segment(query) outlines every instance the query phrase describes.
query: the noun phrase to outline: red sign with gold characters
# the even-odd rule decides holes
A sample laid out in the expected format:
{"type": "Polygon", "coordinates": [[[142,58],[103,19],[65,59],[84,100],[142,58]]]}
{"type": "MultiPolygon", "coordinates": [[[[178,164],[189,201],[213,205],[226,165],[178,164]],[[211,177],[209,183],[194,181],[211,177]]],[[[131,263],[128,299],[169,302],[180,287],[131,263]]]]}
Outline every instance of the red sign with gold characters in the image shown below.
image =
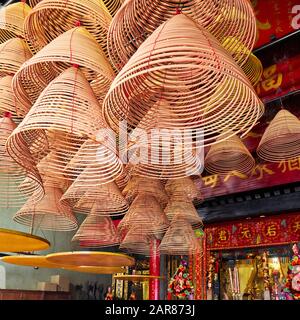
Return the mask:
{"type": "Polygon", "coordinates": [[[246,221],[240,221],[228,223],[208,225],[205,229],[207,242],[207,250],[235,249],[236,248],[253,247],[275,245],[280,245],[300,241],[300,213],[294,214],[284,214],[277,216],[265,218],[259,218],[246,221]]]}
{"type": "Polygon", "coordinates": [[[300,4],[299,0],[251,0],[252,5],[256,16],[257,26],[257,41],[255,46],[256,48],[268,43],[272,40],[272,36],[278,39],[290,33],[295,31],[300,28],[300,10],[299,6],[300,4]]]}
{"type": "MultiPolygon", "coordinates": [[[[300,55],[296,55],[290,58],[280,61],[276,64],[266,67],[263,71],[262,77],[260,81],[256,86],[256,91],[260,98],[262,98],[265,103],[275,98],[277,98],[300,89],[300,55]]],[[[299,6],[300,9],[300,3],[299,6]]]]}
{"type": "Polygon", "coordinates": [[[196,180],[196,183],[202,194],[205,199],[223,195],[241,192],[258,189],[284,184],[286,184],[300,181],[300,158],[287,161],[283,161],[279,163],[268,163],[258,164],[248,175],[237,171],[232,171],[225,175],[216,174],[202,177],[196,180]]]}

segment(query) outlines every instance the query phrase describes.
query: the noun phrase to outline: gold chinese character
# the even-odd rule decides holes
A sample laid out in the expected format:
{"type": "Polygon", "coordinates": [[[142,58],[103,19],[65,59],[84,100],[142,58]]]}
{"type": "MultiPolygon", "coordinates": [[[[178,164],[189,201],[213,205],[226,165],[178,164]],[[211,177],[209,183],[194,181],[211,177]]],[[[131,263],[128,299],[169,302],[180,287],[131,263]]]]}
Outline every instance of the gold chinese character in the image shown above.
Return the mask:
{"type": "Polygon", "coordinates": [[[275,74],[277,69],[277,65],[275,64],[273,65],[272,65],[269,67],[264,69],[263,74],[264,79],[267,79],[271,77],[275,74]]]}
{"type": "Polygon", "coordinates": [[[293,226],[294,227],[292,227],[294,232],[297,233],[300,229],[300,221],[296,221],[293,226]]]}
{"type": "Polygon", "coordinates": [[[234,170],[232,171],[230,171],[226,176],[224,179],[224,182],[226,182],[232,177],[237,177],[241,179],[247,179],[248,177],[247,175],[238,171],[234,170]]]}
{"type": "Polygon", "coordinates": [[[289,171],[291,171],[300,170],[300,158],[296,158],[298,159],[287,160],[289,161],[284,161],[284,160],[279,163],[278,168],[282,168],[281,172],[284,173],[288,170],[289,171]]]}
{"type": "Polygon", "coordinates": [[[241,231],[241,237],[243,238],[247,238],[248,240],[251,236],[251,233],[248,227],[243,227],[241,231]]]}
{"type": "Polygon", "coordinates": [[[277,235],[276,230],[276,225],[273,224],[268,226],[266,235],[271,237],[275,237],[277,235]]]}
{"type": "Polygon", "coordinates": [[[257,180],[261,180],[263,177],[265,172],[266,173],[270,175],[275,174],[275,172],[268,168],[266,164],[262,165],[258,165],[253,168],[251,173],[251,177],[257,176],[258,174],[257,180]]]}
{"type": "Polygon", "coordinates": [[[227,235],[226,230],[220,230],[219,233],[219,238],[218,236],[219,241],[226,241],[227,239],[227,235]]]}
{"type": "Polygon", "coordinates": [[[263,81],[262,82],[261,84],[263,89],[266,91],[268,91],[274,89],[278,89],[282,83],[282,79],[283,79],[282,73],[279,73],[263,81]]]}
{"type": "Polygon", "coordinates": [[[202,177],[202,179],[204,183],[205,186],[209,186],[213,188],[217,185],[218,180],[218,176],[216,173],[215,175],[205,176],[207,177],[202,177]]]}

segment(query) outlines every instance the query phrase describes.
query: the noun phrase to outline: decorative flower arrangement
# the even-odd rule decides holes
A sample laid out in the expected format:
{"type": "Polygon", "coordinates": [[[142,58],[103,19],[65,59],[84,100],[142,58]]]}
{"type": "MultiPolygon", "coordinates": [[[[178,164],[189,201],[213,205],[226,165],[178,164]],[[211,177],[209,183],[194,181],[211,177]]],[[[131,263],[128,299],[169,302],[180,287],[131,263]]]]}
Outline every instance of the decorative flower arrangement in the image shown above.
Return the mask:
{"type": "Polygon", "coordinates": [[[296,244],[293,246],[293,250],[294,254],[289,264],[288,269],[287,279],[284,290],[288,300],[300,300],[300,259],[299,250],[296,244]]]}
{"type": "Polygon", "coordinates": [[[181,299],[185,299],[189,297],[193,292],[194,288],[189,274],[186,261],[182,260],[175,274],[171,280],[168,287],[168,292],[172,293],[173,294],[177,297],[181,299]]]}

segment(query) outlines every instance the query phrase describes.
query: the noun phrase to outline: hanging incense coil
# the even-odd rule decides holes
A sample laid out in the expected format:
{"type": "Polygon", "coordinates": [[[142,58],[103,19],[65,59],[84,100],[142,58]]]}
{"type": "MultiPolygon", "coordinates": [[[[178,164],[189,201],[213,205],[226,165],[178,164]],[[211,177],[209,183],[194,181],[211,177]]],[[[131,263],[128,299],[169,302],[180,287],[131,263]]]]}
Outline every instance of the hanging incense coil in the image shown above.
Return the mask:
{"type": "Polygon", "coordinates": [[[84,214],[89,214],[92,209],[93,214],[97,214],[103,216],[116,216],[123,215],[128,209],[128,204],[126,200],[125,200],[115,182],[112,182],[104,184],[91,186],[88,187],[84,185],[85,179],[81,181],[79,176],[64,194],[61,199],[63,203],[67,202],[71,204],[74,208],[77,211],[84,214]]]}
{"type": "Polygon", "coordinates": [[[126,151],[129,159],[129,165],[133,164],[133,173],[143,176],[160,179],[173,179],[190,175],[197,175],[201,173],[203,169],[203,165],[201,157],[192,149],[195,148],[195,142],[191,139],[181,130],[174,130],[172,123],[176,122],[181,116],[174,114],[171,106],[163,98],[151,107],[132,132],[129,137],[128,147],[126,151]]]}
{"type": "Polygon", "coordinates": [[[102,184],[114,181],[122,173],[123,165],[116,154],[114,137],[109,134],[105,136],[101,134],[105,132],[104,123],[103,125],[103,129],[95,133],[95,140],[89,139],[85,140],[76,153],[68,162],[63,171],[64,175],[69,177],[69,180],[75,180],[80,175],[79,180],[83,180],[86,187],[102,184]]]}
{"type": "Polygon", "coordinates": [[[128,183],[130,179],[130,168],[128,166],[124,165],[123,164],[123,169],[121,174],[115,179],[115,181],[119,189],[123,192],[124,189],[128,183]]]}
{"type": "Polygon", "coordinates": [[[9,112],[12,116],[13,121],[17,123],[18,123],[22,120],[17,116],[16,110],[21,108],[21,106],[17,100],[15,98],[11,87],[12,81],[12,76],[8,75],[1,78],[0,79],[0,116],[2,116],[6,113],[9,112]]]}
{"type": "Polygon", "coordinates": [[[13,161],[13,160],[6,151],[5,146],[6,140],[16,127],[16,125],[11,118],[11,117],[8,113],[4,118],[0,118],[0,207],[4,208],[4,207],[8,208],[15,207],[19,208],[21,206],[26,202],[28,196],[35,194],[35,201],[40,200],[43,196],[43,190],[42,186],[35,181],[29,178],[27,178],[30,182],[26,187],[20,189],[20,184],[26,179],[26,172],[23,168],[13,161]]]}
{"type": "Polygon", "coordinates": [[[165,186],[165,189],[168,195],[171,197],[174,195],[182,195],[186,197],[187,199],[191,200],[198,199],[198,200],[202,199],[201,193],[199,189],[196,186],[194,182],[191,177],[184,177],[184,178],[173,180],[168,180],[165,186]]]}
{"type": "Polygon", "coordinates": [[[177,255],[184,255],[193,254],[197,252],[201,251],[200,245],[190,224],[184,221],[185,220],[173,220],[169,228],[166,232],[163,238],[159,247],[160,254],[177,255]]]}
{"type": "Polygon", "coordinates": [[[280,162],[284,160],[297,159],[300,155],[300,120],[290,112],[286,110],[280,110],[276,115],[267,128],[264,133],[257,149],[257,153],[260,158],[266,161],[273,162],[280,162]]]}
{"type": "Polygon", "coordinates": [[[119,247],[120,249],[129,253],[138,254],[148,256],[150,256],[150,244],[152,239],[155,239],[155,237],[147,232],[148,231],[143,225],[139,225],[137,226],[133,226],[131,227],[122,241],[119,247]]]}
{"type": "Polygon", "coordinates": [[[197,211],[194,206],[192,202],[186,199],[182,196],[183,197],[175,196],[177,197],[172,197],[169,201],[169,202],[164,211],[169,221],[173,221],[171,220],[176,219],[178,220],[179,218],[186,221],[191,225],[195,226],[196,227],[202,226],[202,220],[199,216],[197,211]]]}
{"type": "MultiPolygon", "coordinates": [[[[196,25],[190,18],[180,13],[162,24],[140,47],[116,77],[113,82],[103,104],[103,109],[106,120],[114,130],[118,131],[119,120],[127,119],[129,129],[134,129],[153,106],[160,101],[164,101],[172,107],[172,112],[177,115],[175,120],[173,116],[166,125],[181,132],[185,130],[194,130],[193,138],[203,142],[203,146],[212,145],[218,137],[228,138],[225,134],[230,131],[247,133],[255,124],[262,114],[263,105],[257,96],[251,84],[242,71],[235,63],[232,58],[206,30],[196,25]],[[181,33],[181,44],[186,48],[183,52],[178,45],[178,33],[181,33]],[[124,93],[130,91],[130,96],[124,93]]],[[[141,169],[139,174],[146,174],[141,169]]],[[[191,144],[190,148],[198,147],[191,144]]],[[[154,165],[152,172],[157,169],[154,165]]]]}
{"type": "Polygon", "coordinates": [[[8,140],[8,149],[12,157],[17,160],[23,155],[17,151],[22,149],[19,140],[32,141],[36,141],[40,139],[41,143],[31,146],[30,153],[37,153],[45,148],[42,139],[50,140],[50,151],[53,150],[54,154],[49,162],[55,162],[56,166],[54,172],[56,173],[60,172],[65,174],[63,171],[68,162],[77,152],[84,140],[93,135],[99,128],[103,128],[105,125],[103,121],[99,104],[88,82],[80,69],[72,67],[64,71],[47,86],[29,112],[26,117],[15,130],[8,140]],[[52,142],[49,133],[56,133],[52,142]]]}
{"type": "Polygon", "coordinates": [[[73,242],[78,241],[80,247],[89,247],[87,248],[96,247],[98,248],[103,247],[108,247],[112,246],[119,245],[120,240],[117,234],[116,229],[110,217],[105,217],[94,214],[91,212],[83,222],[76,233],[72,239],[73,242]]]}
{"type": "Polygon", "coordinates": [[[57,231],[69,231],[77,229],[78,225],[77,221],[72,211],[71,207],[66,204],[61,203],[59,201],[63,194],[62,190],[52,185],[51,182],[44,182],[45,194],[43,199],[37,203],[32,201],[31,197],[28,200],[20,210],[14,215],[13,220],[18,223],[37,229],[57,231]]]}
{"type": "Polygon", "coordinates": [[[126,199],[130,203],[140,194],[145,194],[150,195],[155,197],[161,205],[164,208],[168,201],[168,197],[164,189],[164,187],[160,180],[156,179],[151,179],[139,176],[132,176],[131,179],[125,188],[122,193],[124,194],[126,199]]]}
{"type": "Polygon", "coordinates": [[[168,220],[161,207],[159,203],[154,196],[145,194],[139,194],[135,199],[131,205],[128,211],[125,215],[121,221],[118,226],[118,230],[121,234],[125,231],[126,232],[133,226],[137,226],[141,225],[148,230],[148,233],[154,235],[159,238],[160,235],[168,228],[169,224],[168,220]]]}
{"type": "Polygon", "coordinates": [[[206,156],[205,161],[205,168],[209,173],[216,174],[226,174],[232,171],[237,171],[243,173],[249,173],[255,166],[255,161],[253,157],[249,151],[243,143],[238,136],[234,135],[228,139],[215,144],[211,146],[206,156]]]}
{"type": "Polygon", "coordinates": [[[3,43],[0,44],[0,77],[3,77],[7,75],[14,75],[20,68],[23,63],[32,57],[32,54],[27,44],[22,39],[18,38],[12,38],[3,43]]]}
{"type": "MultiPolygon", "coordinates": [[[[185,161],[181,164],[176,164],[175,159],[170,165],[166,165],[162,163],[158,164],[148,163],[142,160],[142,163],[133,166],[132,173],[134,175],[141,176],[145,176],[152,179],[159,179],[163,180],[170,179],[177,179],[189,176],[196,175],[200,175],[202,172],[204,167],[202,159],[197,157],[197,154],[193,151],[191,152],[187,152],[187,156],[181,156],[185,161]]],[[[129,160],[135,163],[138,158],[134,158],[137,154],[129,160]]],[[[171,154],[173,152],[171,148],[170,150],[171,154]]],[[[163,163],[163,157],[162,160],[163,163]]]]}
{"type": "Polygon", "coordinates": [[[125,0],[103,0],[103,2],[108,10],[112,17],[115,16],[115,15],[121,6],[124,1],[125,0]]]}
{"type": "Polygon", "coordinates": [[[248,59],[244,65],[243,64],[242,68],[247,77],[250,81],[253,86],[256,86],[260,80],[263,72],[263,67],[261,62],[255,55],[251,53],[248,58],[248,59]]]}
{"type": "Polygon", "coordinates": [[[114,77],[114,73],[110,65],[101,48],[98,44],[93,36],[83,27],[76,27],[64,33],[56,38],[36,54],[29,60],[24,63],[22,67],[15,75],[13,81],[13,90],[18,100],[24,104],[24,109],[29,110],[31,103],[35,102],[45,87],[61,73],[73,65],[79,66],[81,71],[88,81],[91,81],[91,86],[100,102],[104,97],[114,77]]]}
{"type": "Polygon", "coordinates": [[[21,2],[16,3],[3,7],[0,11],[0,44],[12,38],[19,37],[24,38],[23,27],[25,18],[27,17],[31,10],[31,9],[25,2],[21,2]]]}
{"type": "Polygon", "coordinates": [[[39,51],[45,46],[63,33],[73,28],[77,22],[79,23],[87,29],[95,38],[102,48],[104,52],[107,52],[106,40],[109,26],[112,18],[102,0],[43,0],[36,5],[26,20],[24,27],[26,39],[30,42],[35,51],[39,51]]]}
{"type": "Polygon", "coordinates": [[[29,4],[31,8],[35,7],[38,3],[42,1],[43,0],[29,0],[29,4]]]}
{"type": "Polygon", "coordinates": [[[50,168],[52,165],[51,157],[49,157],[49,154],[46,156],[38,162],[37,167],[38,170],[44,181],[48,181],[48,184],[51,180],[51,186],[59,188],[63,190],[65,190],[70,186],[70,182],[69,181],[64,179],[64,178],[61,174],[57,173],[55,173],[52,169],[54,168],[50,168]]]}
{"type": "Polygon", "coordinates": [[[235,60],[241,65],[246,61],[248,56],[253,49],[256,39],[256,21],[254,13],[250,3],[240,0],[209,1],[181,0],[172,1],[168,0],[130,0],[125,2],[112,21],[108,34],[108,49],[111,60],[115,67],[120,71],[123,67],[139,47],[161,24],[181,11],[187,15],[217,38],[232,55],[235,60]]]}

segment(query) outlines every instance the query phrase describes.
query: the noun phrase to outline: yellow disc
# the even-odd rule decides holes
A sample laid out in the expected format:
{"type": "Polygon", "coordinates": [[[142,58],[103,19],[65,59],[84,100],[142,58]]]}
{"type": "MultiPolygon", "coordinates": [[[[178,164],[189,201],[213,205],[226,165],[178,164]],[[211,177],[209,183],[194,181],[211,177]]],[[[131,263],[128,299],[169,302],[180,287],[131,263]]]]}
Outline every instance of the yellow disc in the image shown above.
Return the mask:
{"type": "Polygon", "coordinates": [[[65,268],[64,269],[72,271],[85,273],[102,274],[107,274],[122,273],[126,271],[124,268],[120,267],[93,267],[79,266],[81,267],[65,268]]]}
{"type": "Polygon", "coordinates": [[[21,255],[19,256],[6,256],[1,258],[1,261],[12,264],[22,266],[40,267],[43,268],[63,268],[63,266],[61,265],[57,265],[46,260],[46,256],[43,256],[21,255]]]}
{"type": "Polygon", "coordinates": [[[108,252],[84,251],[79,251],[75,252],[65,252],[50,254],[46,256],[48,261],[58,264],[73,266],[100,267],[114,267],[131,266],[135,264],[135,259],[129,256],[124,254],[108,252]]]}
{"type": "Polygon", "coordinates": [[[159,276],[143,275],[116,275],[115,274],[114,279],[118,280],[131,281],[136,282],[143,281],[147,281],[157,279],[162,279],[164,278],[159,276]]]}
{"type": "Polygon", "coordinates": [[[4,229],[0,229],[0,251],[5,252],[23,252],[43,250],[50,248],[50,242],[47,240],[40,237],[25,233],[17,231],[4,229]]]}

